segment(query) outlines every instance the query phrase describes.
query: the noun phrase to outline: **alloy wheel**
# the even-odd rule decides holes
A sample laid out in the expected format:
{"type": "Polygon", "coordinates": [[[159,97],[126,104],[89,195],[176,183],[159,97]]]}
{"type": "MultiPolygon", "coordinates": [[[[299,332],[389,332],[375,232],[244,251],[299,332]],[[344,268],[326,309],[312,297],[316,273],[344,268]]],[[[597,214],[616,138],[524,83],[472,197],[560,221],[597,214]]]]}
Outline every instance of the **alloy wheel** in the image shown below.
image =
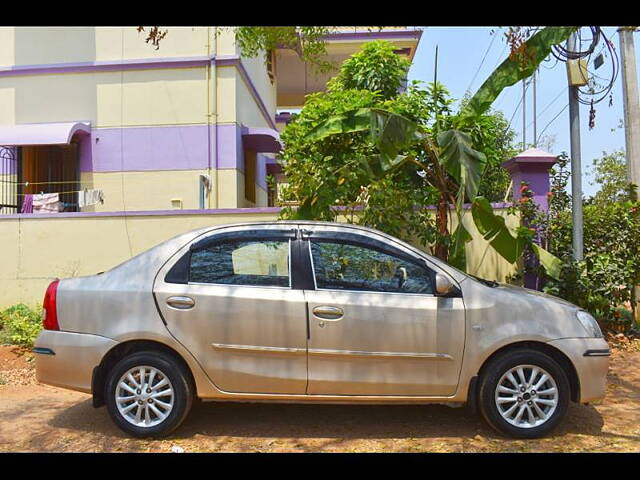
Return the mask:
{"type": "Polygon", "coordinates": [[[498,411],[502,418],[510,424],[519,428],[532,428],[542,425],[552,416],[558,405],[559,397],[558,388],[554,379],[545,369],[534,365],[518,365],[505,372],[497,383],[495,394],[495,400],[498,411]]]}
{"type": "Polygon", "coordinates": [[[170,380],[164,373],[155,367],[147,366],[136,366],[125,372],[118,381],[115,391],[115,400],[117,408],[122,417],[132,424],[139,427],[152,427],[161,423],[169,416],[174,406],[174,390],[170,380]]]}

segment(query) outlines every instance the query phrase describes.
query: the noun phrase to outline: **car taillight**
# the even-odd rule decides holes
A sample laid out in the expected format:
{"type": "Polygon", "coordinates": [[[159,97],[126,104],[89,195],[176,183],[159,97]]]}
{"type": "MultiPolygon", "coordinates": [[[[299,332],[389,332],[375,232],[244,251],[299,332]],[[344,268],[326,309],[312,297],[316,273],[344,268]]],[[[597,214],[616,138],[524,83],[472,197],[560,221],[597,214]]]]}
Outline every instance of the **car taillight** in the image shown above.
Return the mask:
{"type": "Polygon", "coordinates": [[[60,330],[57,317],[57,309],[56,304],[57,288],[60,280],[54,280],[48,287],[45,293],[43,305],[44,312],[43,319],[43,328],[46,330],[60,330]]]}

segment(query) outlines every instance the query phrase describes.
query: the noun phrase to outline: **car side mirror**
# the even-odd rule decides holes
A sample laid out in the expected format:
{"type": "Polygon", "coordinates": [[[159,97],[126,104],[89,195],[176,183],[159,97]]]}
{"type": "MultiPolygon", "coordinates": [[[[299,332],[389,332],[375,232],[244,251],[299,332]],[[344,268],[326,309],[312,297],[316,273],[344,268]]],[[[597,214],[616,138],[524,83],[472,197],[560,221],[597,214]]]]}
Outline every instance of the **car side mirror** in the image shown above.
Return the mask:
{"type": "Polygon", "coordinates": [[[444,296],[454,291],[455,285],[445,276],[439,273],[436,273],[435,278],[435,286],[436,294],[444,296]]]}

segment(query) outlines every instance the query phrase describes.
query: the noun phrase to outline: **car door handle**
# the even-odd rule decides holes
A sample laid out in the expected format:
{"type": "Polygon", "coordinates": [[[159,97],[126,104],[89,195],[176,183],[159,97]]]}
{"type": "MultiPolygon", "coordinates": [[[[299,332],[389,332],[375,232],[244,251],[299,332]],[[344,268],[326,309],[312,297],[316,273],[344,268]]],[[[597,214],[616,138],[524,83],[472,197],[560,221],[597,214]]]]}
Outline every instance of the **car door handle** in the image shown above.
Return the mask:
{"type": "Polygon", "coordinates": [[[184,310],[192,308],[195,304],[195,302],[192,298],[185,296],[172,296],[167,299],[166,302],[168,305],[175,308],[184,310]]]}
{"type": "Polygon", "coordinates": [[[336,321],[343,318],[344,312],[341,308],[337,307],[329,306],[317,306],[312,309],[314,316],[327,320],[336,321]]]}

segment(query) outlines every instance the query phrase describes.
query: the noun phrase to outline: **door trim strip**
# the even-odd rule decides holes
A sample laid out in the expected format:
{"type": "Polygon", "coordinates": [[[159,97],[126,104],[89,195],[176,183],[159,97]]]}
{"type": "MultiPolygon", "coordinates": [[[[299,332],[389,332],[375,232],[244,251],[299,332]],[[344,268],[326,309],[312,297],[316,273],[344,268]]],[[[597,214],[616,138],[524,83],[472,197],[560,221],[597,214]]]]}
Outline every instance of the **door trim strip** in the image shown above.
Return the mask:
{"type": "Polygon", "coordinates": [[[453,356],[442,353],[427,353],[405,352],[380,352],[358,351],[323,349],[309,349],[309,355],[342,356],[358,356],[370,358],[370,357],[391,358],[428,358],[446,360],[453,360],[453,356]]]}
{"type": "Polygon", "coordinates": [[[250,352],[271,353],[283,353],[302,354],[306,354],[306,348],[295,348],[279,347],[265,346],[245,345],[229,344],[225,344],[211,343],[212,347],[219,350],[246,351],[250,352]]]}

